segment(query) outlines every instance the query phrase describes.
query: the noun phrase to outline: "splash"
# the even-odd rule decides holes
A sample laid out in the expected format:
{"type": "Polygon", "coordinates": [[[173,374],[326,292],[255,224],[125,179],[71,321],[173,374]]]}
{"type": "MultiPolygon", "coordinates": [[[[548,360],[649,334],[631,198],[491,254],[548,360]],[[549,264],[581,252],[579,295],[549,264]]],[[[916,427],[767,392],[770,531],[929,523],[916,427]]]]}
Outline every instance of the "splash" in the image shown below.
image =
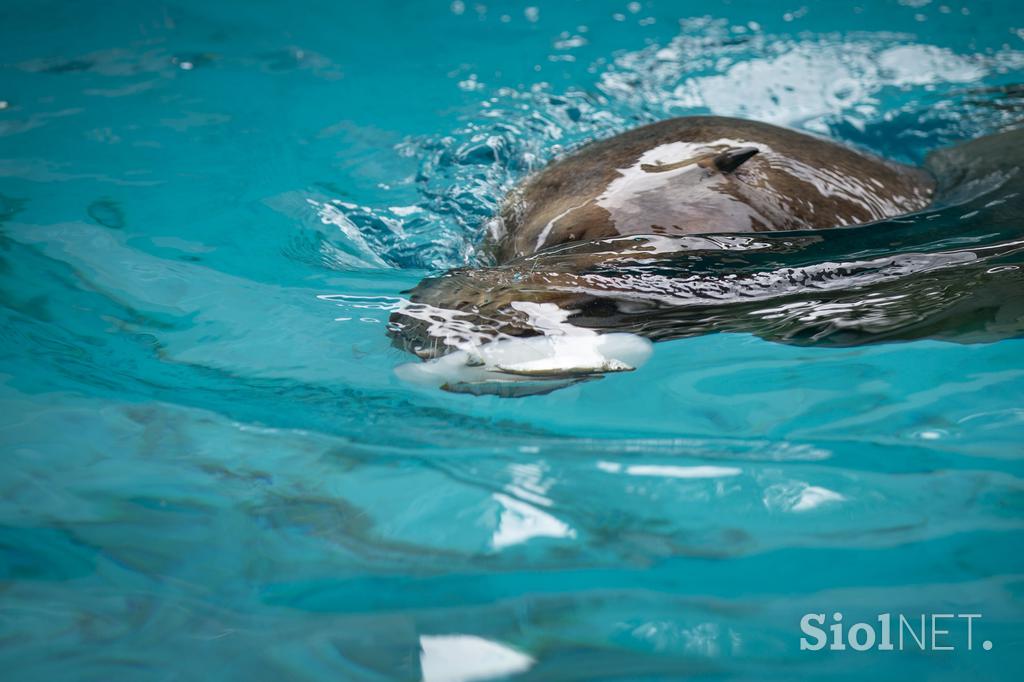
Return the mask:
{"type": "Polygon", "coordinates": [[[475,80],[473,90],[481,95],[479,110],[465,114],[464,123],[451,132],[405,140],[394,149],[399,156],[419,161],[413,179],[420,200],[409,206],[368,205],[316,195],[309,207],[339,229],[322,234],[320,249],[348,255],[318,259],[323,267],[345,269],[378,265],[435,270],[487,262],[477,246],[494,224],[505,194],[519,181],[548,162],[590,140],[607,137],[642,124],[676,116],[712,113],[772,122],[838,138],[897,160],[919,161],[930,148],[990,133],[1020,120],[1019,92],[997,85],[1006,74],[1024,66],[1024,52],[1007,48],[988,54],[961,55],[943,46],[913,43],[913,36],[875,33],[830,34],[798,38],[774,36],[746,29],[739,35],[725,21],[701,18],[681,20],[679,34],[669,41],[622,53],[591,66],[592,82],[560,91],[544,81],[525,88],[489,87],[475,80]]]}

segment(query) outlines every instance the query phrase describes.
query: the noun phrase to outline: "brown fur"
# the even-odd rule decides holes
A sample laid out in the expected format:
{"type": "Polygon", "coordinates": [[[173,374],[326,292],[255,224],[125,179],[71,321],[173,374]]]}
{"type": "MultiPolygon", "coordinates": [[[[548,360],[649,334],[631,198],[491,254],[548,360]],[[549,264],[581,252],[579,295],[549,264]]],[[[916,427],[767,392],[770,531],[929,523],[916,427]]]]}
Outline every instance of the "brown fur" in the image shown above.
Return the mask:
{"type": "MultiPolygon", "coordinates": [[[[869,222],[920,209],[929,204],[934,183],[925,172],[858,152],[828,140],[763,123],[719,117],[686,117],[654,123],[589,145],[547,167],[510,194],[501,212],[505,231],[489,246],[498,264],[559,244],[634,234],[688,234],[824,228],[869,222]],[[694,162],[692,172],[678,178],[678,182],[662,187],[645,208],[641,219],[620,220],[598,203],[601,196],[649,151],[674,142],[708,144],[725,138],[761,151],[731,173],[719,173],[694,162]]],[[[666,159],[664,165],[640,164],[641,173],[651,174],[672,169],[685,159],[666,159]]],[[[707,155],[723,149],[720,145],[706,147],[707,155]]]]}
{"type": "MultiPolygon", "coordinates": [[[[627,270],[620,278],[602,277],[602,264],[651,259],[656,247],[627,238],[631,235],[679,236],[827,228],[876,221],[922,209],[931,202],[935,184],[929,173],[858,152],[837,143],[764,123],[716,117],[690,117],[663,121],[590,144],[547,167],[509,194],[501,212],[504,231],[490,239],[488,246],[496,267],[458,269],[420,283],[411,293],[411,302],[458,313],[478,336],[529,336],[539,334],[511,304],[516,301],[551,303],[575,312],[573,320],[598,329],[601,319],[621,319],[628,310],[646,310],[644,282],[631,278],[627,270]],[[741,154],[741,164],[715,164],[716,155],[741,154]],[[748,147],[758,148],[752,157],[741,152],[748,147]]],[[[433,335],[423,313],[405,311],[392,316],[392,334],[397,344],[426,358],[440,355],[465,339],[449,334],[444,340],[433,335]]],[[[639,327],[636,332],[657,338],[661,333],[639,327]]]]}

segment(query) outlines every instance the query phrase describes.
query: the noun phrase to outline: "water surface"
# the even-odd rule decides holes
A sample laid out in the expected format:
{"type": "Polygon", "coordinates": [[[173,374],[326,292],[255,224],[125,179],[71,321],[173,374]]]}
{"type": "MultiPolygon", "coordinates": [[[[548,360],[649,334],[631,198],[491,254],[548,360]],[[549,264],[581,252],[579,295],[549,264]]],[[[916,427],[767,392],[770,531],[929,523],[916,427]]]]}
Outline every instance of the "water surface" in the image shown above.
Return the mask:
{"type": "MultiPolygon", "coordinates": [[[[643,370],[519,401],[451,394],[399,382],[392,368],[410,358],[391,346],[383,327],[402,293],[428,274],[477,261],[480,238],[506,189],[551,158],[589,139],[673,115],[709,113],[754,118],[823,134],[906,163],[919,163],[930,150],[1003,129],[1023,118],[1024,24],[1015,3],[905,2],[351,3],[30,3],[2,8],[0,51],[0,443],[0,667],[17,679],[169,679],[438,680],[517,672],[525,679],[1014,679],[1022,668],[1024,364],[1013,304],[1020,301],[1019,256],[924,281],[941,298],[997,277],[995,309],[1010,309],[1006,334],[861,345],[782,343],[757,327],[659,343],[643,370]],[[809,611],[843,611],[848,623],[883,613],[982,613],[976,635],[995,644],[988,652],[800,652],[798,619],[809,611]]],[[[1010,243],[1024,235],[1019,217],[990,208],[957,234],[950,215],[940,235],[907,227],[907,250],[928,253],[1010,243]]],[[[859,245],[853,232],[845,254],[893,244],[859,245]]],[[[829,314],[814,301],[798,315],[829,314]]]]}

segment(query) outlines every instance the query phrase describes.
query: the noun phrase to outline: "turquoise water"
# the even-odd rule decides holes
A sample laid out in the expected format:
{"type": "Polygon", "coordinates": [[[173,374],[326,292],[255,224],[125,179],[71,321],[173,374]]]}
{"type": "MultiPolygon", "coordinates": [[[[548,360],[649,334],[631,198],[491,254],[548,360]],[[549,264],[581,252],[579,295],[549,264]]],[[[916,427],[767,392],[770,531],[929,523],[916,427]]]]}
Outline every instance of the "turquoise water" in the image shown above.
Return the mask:
{"type": "MultiPolygon", "coordinates": [[[[11,680],[467,680],[502,674],[537,680],[772,679],[1018,679],[1024,667],[1024,448],[1024,342],[1015,337],[970,344],[929,339],[841,348],[786,345],[739,332],[662,342],[642,370],[520,400],[452,394],[399,382],[392,369],[410,358],[391,346],[384,327],[400,294],[431,273],[474,261],[483,226],[510,185],[573,144],[668,116],[709,112],[755,118],[822,133],[906,162],[918,162],[931,149],[998,130],[1024,117],[1019,83],[1024,75],[1024,17],[1013,2],[534,2],[333,3],[329,2],[5,3],[0,15],[0,444],[0,667],[11,680]],[[837,610],[848,624],[886,614],[978,613],[973,650],[952,626],[955,651],[800,651],[802,614],[837,610]]],[[[1021,234],[1012,220],[990,232],[1021,234]]]]}

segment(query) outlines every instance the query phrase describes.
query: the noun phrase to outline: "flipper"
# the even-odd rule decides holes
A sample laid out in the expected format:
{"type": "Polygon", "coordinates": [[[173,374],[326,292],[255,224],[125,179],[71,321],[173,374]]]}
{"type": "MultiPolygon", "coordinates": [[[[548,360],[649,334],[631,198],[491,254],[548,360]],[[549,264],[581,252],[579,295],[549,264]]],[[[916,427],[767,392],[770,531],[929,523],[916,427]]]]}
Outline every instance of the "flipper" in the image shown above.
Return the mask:
{"type": "Polygon", "coordinates": [[[651,354],[651,341],[629,333],[598,334],[589,330],[578,329],[576,335],[539,336],[520,339],[505,339],[491,342],[469,350],[459,350],[426,362],[407,363],[395,368],[395,373],[403,380],[424,385],[438,386],[443,390],[457,393],[488,394],[510,397],[544,394],[569,385],[600,378],[607,373],[631,371],[644,363],[651,354]]]}
{"type": "MultiPolygon", "coordinates": [[[[1004,186],[1007,193],[1020,192],[1024,185],[1024,173],[1019,160],[1024,158],[1024,127],[975,139],[955,146],[934,151],[926,157],[924,167],[934,176],[937,185],[934,203],[937,207],[960,204],[1004,186]]],[[[1015,219],[1008,214],[1009,219],[1015,219]]]]}

